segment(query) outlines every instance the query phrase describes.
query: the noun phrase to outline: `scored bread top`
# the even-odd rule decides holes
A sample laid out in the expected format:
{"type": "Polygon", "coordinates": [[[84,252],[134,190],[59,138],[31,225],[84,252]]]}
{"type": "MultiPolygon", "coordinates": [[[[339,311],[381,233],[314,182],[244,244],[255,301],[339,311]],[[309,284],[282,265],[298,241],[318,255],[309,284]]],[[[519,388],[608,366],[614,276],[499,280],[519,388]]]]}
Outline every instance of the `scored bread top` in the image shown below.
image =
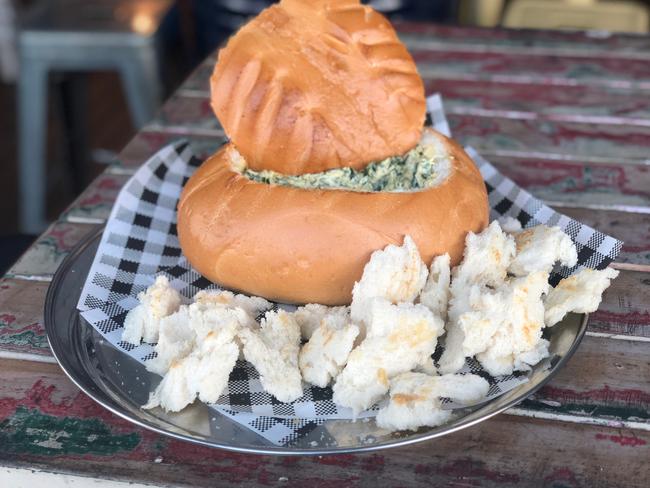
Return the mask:
{"type": "Polygon", "coordinates": [[[385,17],[356,0],[284,0],[266,9],[237,32],[220,52],[211,80],[212,106],[227,135],[254,170],[268,169],[287,174],[303,174],[341,167],[362,168],[370,162],[405,153],[417,144],[420,138],[425,116],[424,87],[412,58],[385,17]]]}

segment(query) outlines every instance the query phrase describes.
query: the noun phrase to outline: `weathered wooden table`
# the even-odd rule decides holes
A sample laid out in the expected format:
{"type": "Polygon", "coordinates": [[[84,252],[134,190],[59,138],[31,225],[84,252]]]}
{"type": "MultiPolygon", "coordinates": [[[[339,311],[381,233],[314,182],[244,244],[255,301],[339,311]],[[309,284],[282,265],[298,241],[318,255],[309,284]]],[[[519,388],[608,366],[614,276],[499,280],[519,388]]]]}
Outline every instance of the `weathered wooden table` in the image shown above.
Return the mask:
{"type": "Polygon", "coordinates": [[[647,486],[650,482],[650,37],[615,35],[474,29],[405,24],[398,27],[419,65],[429,91],[442,91],[455,137],[475,147],[515,181],[563,212],[626,241],[616,267],[622,273],[607,292],[598,312],[591,316],[587,335],[575,356],[551,384],[517,407],[482,424],[438,440],[375,454],[287,458],[233,454],[171,440],[130,425],[99,407],[77,390],[54,363],[42,328],[42,309],[48,282],[71,247],[106,218],[119,189],[140,164],[163,145],[179,137],[189,137],[198,155],[207,156],[225,140],[208,104],[208,78],[215,60],[209,57],[166,104],[155,121],[142,130],[121,153],[120,160],[95,181],[10,270],[0,287],[0,486],[14,486],[1,480],[61,478],[63,473],[122,481],[190,486],[216,486],[222,484],[304,486],[441,486],[647,486]],[[16,468],[59,473],[34,475],[16,468]]]}

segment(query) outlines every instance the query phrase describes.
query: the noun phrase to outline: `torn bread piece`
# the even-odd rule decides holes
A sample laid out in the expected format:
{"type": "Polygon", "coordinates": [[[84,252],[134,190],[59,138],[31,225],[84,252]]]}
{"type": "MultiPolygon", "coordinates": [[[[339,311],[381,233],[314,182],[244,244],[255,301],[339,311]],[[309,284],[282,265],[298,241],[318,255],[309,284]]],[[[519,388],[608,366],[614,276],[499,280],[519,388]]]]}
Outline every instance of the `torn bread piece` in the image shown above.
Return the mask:
{"type": "Polygon", "coordinates": [[[361,280],[354,285],[351,309],[351,316],[354,323],[362,322],[368,325],[369,320],[367,316],[368,304],[370,300],[377,297],[386,299],[393,304],[407,302],[411,303],[416,299],[426,282],[428,271],[420,256],[418,249],[411,237],[406,235],[402,246],[390,245],[380,251],[375,251],[364,268],[361,280]]]}
{"type": "Polygon", "coordinates": [[[167,411],[174,412],[181,410],[193,402],[198,397],[201,401],[214,404],[227,386],[229,376],[235,366],[239,353],[239,349],[234,340],[236,327],[227,326],[220,329],[209,332],[206,336],[189,355],[178,361],[172,363],[162,380],[151,395],[147,404],[142,407],[148,409],[159,406],[167,411]]]}
{"type": "Polygon", "coordinates": [[[442,410],[441,398],[449,398],[468,405],[478,401],[487,395],[489,388],[488,382],[479,376],[470,374],[459,375],[430,376],[425,374],[409,372],[394,377],[390,382],[390,400],[387,406],[380,410],[376,418],[377,425],[381,428],[392,431],[401,430],[416,430],[421,427],[426,426],[434,427],[446,423],[452,416],[452,410],[442,410]]]}
{"type": "Polygon", "coordinates": [[[340,317],[347,320],[349,317],[349,308],[345,306],[330,307],[318,304],[307,304],[295,310],[292,315],[300,327],[302,339],[309,341],[314,331],[318,329],[323,319],[327,317],[340,317]]]}
{"type": "Polygon", "coordinates": [[[445,373],[455,373],[461,369],[467,357],[475,357],[492,376],[510,374],[515,370],[525,370],[530,368],[528,361],[545,353],[544,343],[540,344],[544,322],[544,309],[542,295],[548,291],[548,273],[537,272],[524,277],[511,279],[495,289],[469,284],[469,289],[465,290],[463,301],[468,307],[447,325],[447,335],[444,352],[440,360],[440,372],[445,373]]]}
{"type": "Polygon", "coordinates": [[[538,271],[550,273],[557,261],[568,267],[576,266],[577,260],[577,253],[576,248],[571,238],[558,227],[550,227],[543,225],[539,225],[515,234],[516,254],[507,271],[516,276],[523,276],[538,271]]]}
{"type": "Polygon", "coordinates": [[[436,315],[446,321],[448,303],[450,295],[450,281],[451,277],[450,264],[450,257],[448,253],[433,258],[430,268],[428,277],[419,298],[419,302],[427,307],[436,315]]]}
{"type": "MultiPolygon", "coordinates": [[[[482,300],[482,296],[494,288],[503,284],[507,277],[507,269],[515,254],[516,248],[514,238],[502,231],[498,222],[494,221],[485,230],[478,234],[470,233],[466,237],[463,261],[452,270],[452,277],[447,315],[448,319],[446,327],[445,350],[439,364],[441,373],[455,373],[463,367],[466,358],[475,355],[462,345],[465,338],[462,328],[458,324],[460,317],[464,314],[474,311],[482,300]]],[[[484,322],[484,333],[488,335],[492,334],[497,324],[487,319],[484,322]]]]}
{"type": "Polygon", "coordinates": [[[384,298],[375,298],[370,301],[367,314],[369,321],[367,334],[362,343],[353,350],[343,371],[339,374],[333,387],[333,399],[335,403],[352,409],[355,415],[373,405],[388,391],[389,379],[398,374],[409,371],[421,365],[426,365],[435,350],[438,336],[443,333],[444,323],[427,308],[420,304],[403,303],[394,305],[384,298]]]}
{"type": "Polygon", "coordinates": [[[345,365],[360,329],[349,320],[349,316],[332,314],[324,316],[319,326],[311,336],[310,340],[301,348],[299,356],[299,365],[303,380],[309,383],[322,388],[326,387],[332,379],[336,378],[345,365]]]}
{"type": "MultiPolygon", "coordinates": [[[[454,285],[464,287],[467,283],[476,284],[483,284],[491,286],[498,286],[506,279],[508,267],[515,255],[516,247],[514,237],[503,232],[498,222],[494,220],[485,230],[478,234],[468,233],[465,242],[465,248],[462,262],[452,272],[452,296],[454,285]]],[[[456,292],[456,297],[460,296],[456,292]]]]}
{"type": "Polygon", "coordinates": [[[175,312],[181,304],[181,295],[169,285],[168,278],[160,274],[152,285],[138,295],[139,305],[129,311],[125,319],[122,340],[132,344],[139,345],[142,340],[148,343],[154,343],[158,341],[160,322],[162,318],[175,312]]]}
{"type": "Polygon", "coordinates": [[[267,312],[264,317],[259,328],[253,326],[241,328],[238,334],[243,346],[243,351],[245,359],[254,365],[259,373],[261,383],[265,391],[273,395],[281,402],[291,402],[301,397],[303,392],[298,361],[300,346],[300,327],[290,313],[280,310],[276,312],[267,312]]]}
{"type": "Polygon", "coordinates": [[[238,307],[227,307],[219,303],[203,300],[192,303],[188,308],[190,320],[190,326],[195,333],[197,343],[199,343],[211,332],[223,329],[225,327],[235,331],[241,327],[247,327],[255,325],[254,316],[250,314],[243,309],[238,307]]]}
{"type": "Polygon", "coordinates": [[[618,277],[619,271],[609,268],[602,270],[595,270],[586,268],[569,277],[561,280],[555,288],[551,289],[544,301],[545,309],[545,322],[548,327],[554,325],[563,319],[568,312],[584,313],[596,312],[602,299],[602,295],[609,286],[612,279],[618,277]]]}
{"type": "Polygon", "coordinates": [[[505,216],[498,219],[498,221],[503,231],[509,234],[515,234],[523,230],[520,221],[514,218],[509,216],[505,216]]]}
{"type": "Polygon", "coordinates": [[[161,319],[158,341],[154,349],[158,353],[156,357],[145,362],[146,369],[157,374],[164,375],[168,370],[171,364],[178,361],[188,355],[195,346],[196,335],[190,324],[190,317],[187,305],[181,305],[178,311],[161,319]]]}
{"type": "Polygon", "coordinates": [[[204,290],[198,292],[194,297],[194,303],[221,305],[225,307],[233,308],[237,307],[242,309],[254,318],[263,312],[272,308],[272,304],[264,298],[253,296],[249,296],[241,294],[235,294],[226,290],[204,290]]]}

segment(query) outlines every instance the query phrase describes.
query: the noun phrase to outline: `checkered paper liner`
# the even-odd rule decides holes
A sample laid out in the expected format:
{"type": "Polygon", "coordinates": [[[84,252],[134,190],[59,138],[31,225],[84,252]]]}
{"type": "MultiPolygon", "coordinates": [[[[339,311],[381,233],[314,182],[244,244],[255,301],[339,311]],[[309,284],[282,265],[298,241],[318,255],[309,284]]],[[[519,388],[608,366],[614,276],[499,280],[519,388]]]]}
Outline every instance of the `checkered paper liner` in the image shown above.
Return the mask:
{"type": "MultiPolygon", "coordinates": [[[[138,305],[137,294],[153,283],[157,274],[163,273],[188,302],[200,290],[219,288],[192,268],[182,255],[176,232],[176,207],[182,187],[201,162],[192,153],[187,142],[177,142],[162,149],[143,165],[122,189],[110,215],[78,304],[81,315],[114,346],[142,363],[156,356],[152,344],[131,345],[121,340],[124,319],[129,310],[138,305]]],[[[291,403],[280,402],[262,389],[256,368],[240,360],[231,375],[227,390],[213,407],[279,445],[295,440],[297,433],[319,425],[325,420],[353,418],[352,411],[333,404],[331,388],[305,386],[303,397],[291,403]]],[[[488,190],[492,219],[508,216],[518,219],[524,227],[543,224],[560,226],[575,242],[579,253],[579,264],[573,268],[557,267],[552,278],[554,282],[573,273],[579,267],[602,269],[615,259],[623,243],[556,212],[501,174],[472,148],[466,148],[482,173],[488,190]]],[[[527,381],[525,372],[493,379],[476,362],[468,360],[463,372],[473,372],[486,378],[490,384],[489,398],[496,397],[527,381]]],[[[441,97],[436,94],[427,99],[428,120],[435,129],[447,135],[451,133],[444,112],[441,97]]],[[[376,406],[358,417],[375,416],[376,406]]],[[[274,304],[274,308],[292,309],[288,305],[274,304]]],[[[434,358],[443,352],[440,344],[434,358]]],[[[453,404],[446,402],[446,408],[453,408],[453,404]]]]}

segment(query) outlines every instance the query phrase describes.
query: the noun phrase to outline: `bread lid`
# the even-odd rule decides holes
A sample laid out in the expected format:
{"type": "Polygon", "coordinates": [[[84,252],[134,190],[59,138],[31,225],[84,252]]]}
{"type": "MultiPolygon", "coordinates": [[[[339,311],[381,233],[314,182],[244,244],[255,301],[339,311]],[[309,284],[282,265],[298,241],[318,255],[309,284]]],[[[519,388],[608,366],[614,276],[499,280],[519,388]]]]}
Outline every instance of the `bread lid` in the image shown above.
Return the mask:
{"type": "Polygon", "coordinates": [[[385,17],[357,0],[283,0],[278,4],[267,8],[238,31],[220,52],[211,80],[211,104],[227,135],[254,170],[268,169],[288,174],[302,174],[340,167],[362,168],[370,162],[406,152],[417,144],[420,138],[425,116],[425,101],[423,84],[410,55],[385,17]]]}

